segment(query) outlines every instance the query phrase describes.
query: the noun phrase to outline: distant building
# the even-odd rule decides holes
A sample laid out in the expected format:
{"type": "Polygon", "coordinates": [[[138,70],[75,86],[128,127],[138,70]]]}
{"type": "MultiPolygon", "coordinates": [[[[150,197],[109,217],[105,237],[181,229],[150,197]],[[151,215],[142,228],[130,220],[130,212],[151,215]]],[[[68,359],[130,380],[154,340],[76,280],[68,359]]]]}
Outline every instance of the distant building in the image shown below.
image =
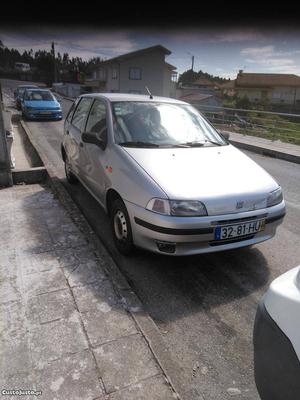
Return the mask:
{"type": "Polygon", "coordinates": [[[30,64],[21,62],[16,62],[15,65],[15,70],[25,72],[30,71],[30,64]]]}
{"type": "Polygon", "coordinates": [[[241,70],[238,74],[234,85],[234,89],[238,97],[242,99],[245,95],[252,103],[268,102],[271,104],[282,104],[298,106],[300,105],[300,77],[296,75],[292,74],[255,73],[245,73],[241,70]]]}
{"type": "Polygon", "coordinates": [[[225,83],[219,85],[219,87],[221,91],[222,95],[226,95],[230,97],[232,97],[236,94],[235,87],[235,80],[230,80],[225,83]]]}
{"type": "Polygon", "coordinates": [[[220,107],[222,104],[221,100],[217,97],[211,94],[199,93],[192,93],[183,95],[179,97],[179,99],[192,104],[201,106],[205,106],[220,107]]]}
{"type": "Polygon", "coordinates": [[[117,92],[128,93],[147,94],[145,87],[147,86],[153,95],[170,97],[174,91],[177,76],[176,67],[166,62],[165,57],[171,54],[171,51],[160,45],[156,45],[148,48],[142,49],[113,58],[102,62],[91,71],[90,77],[85,80],[86,85],[92,88],[94,92],[117,92]]]}
{"type": "Polygon", "coordinates": [[[191,85],[200,89],[203,89],[211,91],[218,90],[220,85],[215,82],[213,82],[205,78],[199,78],[191,84],[191,85]]]}

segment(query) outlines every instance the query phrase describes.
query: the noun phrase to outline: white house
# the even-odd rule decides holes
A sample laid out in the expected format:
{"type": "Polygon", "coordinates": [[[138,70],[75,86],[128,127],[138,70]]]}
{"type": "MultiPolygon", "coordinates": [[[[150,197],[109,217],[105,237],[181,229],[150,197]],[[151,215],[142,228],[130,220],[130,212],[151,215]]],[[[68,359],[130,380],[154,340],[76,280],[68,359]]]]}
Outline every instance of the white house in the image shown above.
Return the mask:
{"type": "Polygon", "coordinates": [[[250,101],[254,103],[263,101],[267,101],[271,104],[283,104],[299,106],[300,102],[300,77],[296,75],[292,74],[257,73],[245,73],[241,70],[238,74],[234,84],[234,88],[236,93],[239,98],[247,97],[250,101]]]}
{"type": "Polygon", "coordinates": [[[102,62],[91,71],[91,76],[85,82],[86,85],[92,87],[94,92],[117,92],[128,93],[147,94],[146,85],[153,95],[170,97],[174,91],[175,82],[177,73],[175,71],[177,68],[165,61],[165,57],[171,54],[171,51],[160,45],[156,45],[119,56],[102,62]]]}

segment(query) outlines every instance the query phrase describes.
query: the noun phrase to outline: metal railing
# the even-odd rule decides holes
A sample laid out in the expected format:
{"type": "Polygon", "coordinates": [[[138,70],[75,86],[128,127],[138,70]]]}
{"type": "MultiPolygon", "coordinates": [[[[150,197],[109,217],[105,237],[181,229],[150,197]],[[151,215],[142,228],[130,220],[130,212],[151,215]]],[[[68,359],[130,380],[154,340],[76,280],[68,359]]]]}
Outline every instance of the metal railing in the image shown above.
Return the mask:
{"type": "Polygon", "coordinates": [[[222,107],[204,105],[194,102],[193,106],[199,110],[216,128],[220,130],[234,132],[247,135],[257,136],[272,140],[280,140],[284,142],[300,145],[300,114],[279,113],[257,110],[251,110],[222,107]]]}

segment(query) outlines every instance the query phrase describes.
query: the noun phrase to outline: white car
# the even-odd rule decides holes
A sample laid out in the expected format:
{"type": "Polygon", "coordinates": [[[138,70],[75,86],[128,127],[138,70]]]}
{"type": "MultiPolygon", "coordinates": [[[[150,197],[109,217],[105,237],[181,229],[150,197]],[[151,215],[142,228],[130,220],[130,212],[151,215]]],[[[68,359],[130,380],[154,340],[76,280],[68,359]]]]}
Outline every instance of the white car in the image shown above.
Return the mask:
{"type": "Polygon", "coordinates": [[[65,122],[62,149],[67,179],[71,184],[79,179],[110,215],[113,235],[117,248],[127,255],[136,245],[154,252],[174,255],[187,255],[220,251],[252,245],[272,238],[286,213],[281,186],[264,170],[242,152],[233,146],[190,104],[173,99],[153,96],[107,93],[81,95],[72,106],[65,122]]]}
{"type": "Polygon", "coordinates": [[[255,382],[262,400],[295,400],[300,399],[300,268],[296,267],[280,276],[272,282],[268,290],[259,305],[256,316],[253,336],[254,350],[255,382]]]}

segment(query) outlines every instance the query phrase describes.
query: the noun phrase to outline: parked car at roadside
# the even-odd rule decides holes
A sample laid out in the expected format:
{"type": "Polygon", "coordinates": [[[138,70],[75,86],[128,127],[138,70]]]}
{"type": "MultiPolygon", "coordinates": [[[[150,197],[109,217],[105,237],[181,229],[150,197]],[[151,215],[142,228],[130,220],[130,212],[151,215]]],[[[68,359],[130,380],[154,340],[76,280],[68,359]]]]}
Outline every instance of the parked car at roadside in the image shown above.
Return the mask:
{"type": "Polygon", "coordinates": [[[61,120],[62,118],[62,112],[61,105],[51,92],[50,90],[46,89],[25,89],[21,102],[22,116],[27,119],[39,119],[37,120],[45,119],[50,120],[48,119],[61,120]]]}
{"type": "Polygon", "coordinates": [[[67,179],[71,184],[79,180],[101,204],[110,217],[114,240],[120,252],[128,255],[136,245],[157,253],[175,255],[186,255],[213,252],[253,245],[272,238],[285,214],[285,205],[281,187],[269,174],[243,153],[230,144],[196,109],[186,102],[163,97],[111,93],[105,94],[82,94],[73,104],[65,121],[63,139],[61,148],[67,179]]]}
{"type": "Polygon", "coordinates": [[[300,398],[300,288],[300,268],[296,267],[280,276],[272,282],[268,290],[258,306],[255,322],[253,338],[254,346],[254,361],[255,379],[258,391],[262,400],[294,400],[300,398]]]}
{"type": "Polygon", "coordinates": [[[14,96],[16,104],[16,108],[19,110],[21,110],[21,100],[26,89],[34,89],[39,87],[35,85],[19,85],[15,91],[14,92],[14,96]]]}

